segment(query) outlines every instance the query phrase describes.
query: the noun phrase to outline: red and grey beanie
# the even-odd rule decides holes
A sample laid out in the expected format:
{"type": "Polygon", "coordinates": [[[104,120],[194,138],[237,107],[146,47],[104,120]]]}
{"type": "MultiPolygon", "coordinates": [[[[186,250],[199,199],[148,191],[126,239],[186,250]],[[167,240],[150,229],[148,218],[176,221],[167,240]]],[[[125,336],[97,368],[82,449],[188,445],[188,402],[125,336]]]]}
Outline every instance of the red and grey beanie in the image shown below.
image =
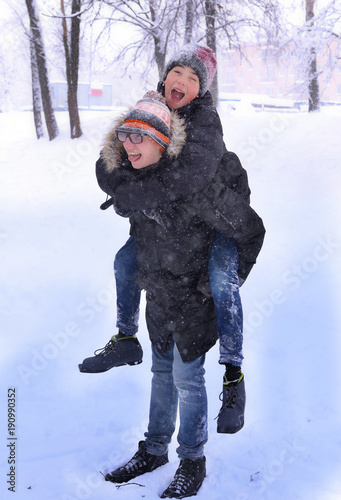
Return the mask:
{"type": "Polygon", "coordinates": [[[194,43],[190,43],[181,48],[178,52],[176,52],[166,66],[163,78],[163,82],[165,80],[170,70],[177,66],[187,66],[194,70],[199,79],[200,85],[199,96],[204,95],[211,85],[217,69],[217,61],[214,52],[210,48],[194,43]]]}
{"type": "Polygon", "coordinates": [[[171,116],[169,108],[167,107],[166,100],[160,93],[153,91],[148,91],[141,100],[139,100],[133,108],[125,116],[123,125],[117,128],[117,131],[130,132],[137,132],[137,129],[149,136],[154,140],[163,151],[166,149],[170,141],[170,126],[171,116]]]}

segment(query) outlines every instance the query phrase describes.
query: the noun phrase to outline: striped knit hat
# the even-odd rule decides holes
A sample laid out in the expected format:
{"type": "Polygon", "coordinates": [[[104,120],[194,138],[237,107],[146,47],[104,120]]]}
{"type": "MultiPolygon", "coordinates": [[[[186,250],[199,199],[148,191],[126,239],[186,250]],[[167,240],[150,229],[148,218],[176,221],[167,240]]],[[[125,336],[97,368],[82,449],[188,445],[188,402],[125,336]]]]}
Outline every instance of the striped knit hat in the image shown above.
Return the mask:
{"type": "Polygon", "coordinates": [[[163,151],[166,149],[170,141],[170,124],[171,116],[169,108],[167,107],[166,100],[160,93],[153,91],[148,91],[141,100],[139,100],[133,108],[125,116],[123,125],[117,128],[117,131],[128,132],[133,132],[137,133],[137,129],[151,137],[163,151]]]}
{"type": "Polygon", "coordinates": [[[173,56],[166,66],[163,78],[163,82],[165,80],[170,70],[177,66],[188,66],[196,73],[199,79],[200,85],[199,95],[203,96],[209,88],[215,75],[217,68],[217,61],[214,52],[209,48],[195,43],[191,43],[184,46],[177,52],[173,56]]]}

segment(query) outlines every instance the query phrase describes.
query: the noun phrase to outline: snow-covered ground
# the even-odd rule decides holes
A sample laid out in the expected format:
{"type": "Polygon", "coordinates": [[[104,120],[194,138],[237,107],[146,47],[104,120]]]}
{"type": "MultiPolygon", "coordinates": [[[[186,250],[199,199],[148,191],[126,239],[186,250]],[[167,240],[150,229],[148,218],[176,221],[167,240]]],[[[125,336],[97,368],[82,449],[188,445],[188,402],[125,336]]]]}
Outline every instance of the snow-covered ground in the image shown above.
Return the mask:
{"type": "MultiPolygon", "coordinates": [[[[150,348],[142,307],[139,337],[144,349],[144,362],[139,366],[117,368],[103,374],[89,375],[78,372],[78,363],[107,342],[115,331],[115,293],[112,268],[113,256],[128,237],[128,223],[109,210],[103,213],[98,207],[105,197],[96,184],[94,168],[103,137],[114,112],[82,112],[83,138],[70,140],[66,113],[57,113],[61,135],[51,143],[46,139],[36,141],[31,113],[0,114],[1,178],[0,186],[1,206],[0,235],[1,267],[1,363],[0,480],[1,498],[59,500],[157,499],[172,478],[178,463],[175,436],[170,449],[170,464],[121,487],[105,482],[100,472],[111,470],[133,456],[147,426],[150,385],[150,348]],[[15,389],[15,437],[8,434],[8,406],[12,410],[15,389]],[[12,478],[16,493],[8,490],[12,478]]],[[[246,425],[237,435],[217,435],[215,418],[219,410],[222,375],[217,346],[207,354],[206,374],[209,399],[209,441],[206,447],[207,477],[197,497],[206,500],[340,500],[341,496],[340,369],[341,351],[340,329],[341,209],[340,135],[341,115],[333,111],[314,114],[257,114],[243,109],[229,114],[222,110],[226,145],[238,154],[249,174],[253,206],[263,218],[268,233],[258,262],[242,289],[245,324],[244,369],[247,387],[246,425]]]]}

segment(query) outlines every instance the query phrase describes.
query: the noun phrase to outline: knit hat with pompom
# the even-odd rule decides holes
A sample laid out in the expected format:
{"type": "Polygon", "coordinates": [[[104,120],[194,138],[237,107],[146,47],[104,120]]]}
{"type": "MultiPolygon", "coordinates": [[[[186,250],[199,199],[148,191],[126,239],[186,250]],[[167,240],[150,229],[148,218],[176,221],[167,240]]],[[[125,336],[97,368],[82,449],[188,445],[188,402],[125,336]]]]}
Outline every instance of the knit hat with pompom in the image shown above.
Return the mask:
{"type": "Polygon", "coordinates": [[[160,93],[153,91],[148,91],[125,116],[123,125],[117,128],[117,131],[138,133],[139,130],[152,138],[164,152],[170,141],[170,127],[171,115],[165,99],[160,93]]]}
{"type": "Polygon", "coordinates": [[[209,48],[195,43],[191,43],[186,45],[176,52],[167,64],[163,77],[163,81],[165,80],[170,70],[177,66],[188,66],[196,73],[199,79],[200,85],[199,95],[203,96],[209,88],[215,75],[217,68],[217,61],[214,52],[209,48]]]}

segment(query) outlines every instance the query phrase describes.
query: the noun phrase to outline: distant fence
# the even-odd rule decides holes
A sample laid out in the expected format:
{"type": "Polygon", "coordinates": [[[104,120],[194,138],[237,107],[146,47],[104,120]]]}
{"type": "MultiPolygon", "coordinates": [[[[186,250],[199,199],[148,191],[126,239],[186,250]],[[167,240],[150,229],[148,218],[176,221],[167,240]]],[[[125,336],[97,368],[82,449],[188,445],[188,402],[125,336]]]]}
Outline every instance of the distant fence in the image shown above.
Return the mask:
{"type": "MultiPolygon", "coordinates": [[[[233,108],[233,103],[236,103],[236,107],[241,106],[247,107],[247,106],[255,111],[280,112],[289,112],[308,111],[308,101],[297,101],[281,98],[273,98],[266,95],[256,94],[229,93],[225,92],[222,92],[218,94],[220,103],[230,104],[230,107],[233,108]]],[[[341,102],[337,101],[320,101],[320,106],[325,108],[336,107],[341,107],[341,102]]]]}
{"type": "Polygon", "coordinates": [[[231,93],[221,92],[219,95],[220,102],[224,102],[229,103],[233,106],[233,102],[237,103],[241,103],[248,106],[252,108],[256,111],[272,111],[279,112],[283,111],[288,112],[298,112],[300,108],[295,101],[289,99],[273,98],[266,95],[251,94],[231,93]]]}

